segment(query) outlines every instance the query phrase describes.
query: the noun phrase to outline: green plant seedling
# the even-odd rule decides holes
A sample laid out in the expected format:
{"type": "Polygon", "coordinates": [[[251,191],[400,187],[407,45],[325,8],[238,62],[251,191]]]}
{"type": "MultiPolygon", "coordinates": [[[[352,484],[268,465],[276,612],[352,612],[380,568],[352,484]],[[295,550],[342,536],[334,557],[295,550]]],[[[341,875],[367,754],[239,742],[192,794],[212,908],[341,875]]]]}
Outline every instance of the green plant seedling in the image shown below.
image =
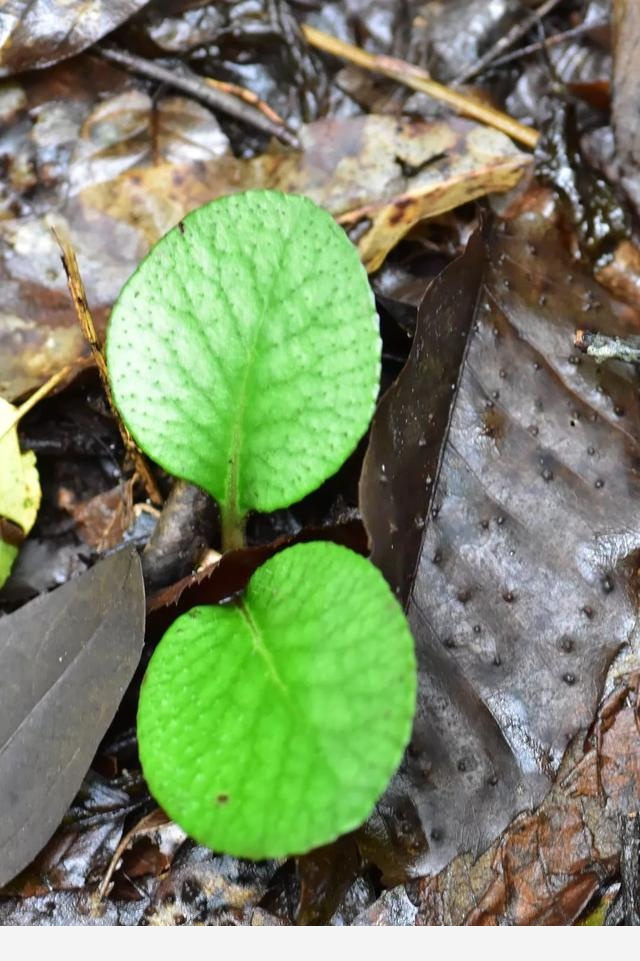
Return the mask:
{"type": "MultiPolygon", "coordinates": [[[[225,548],[241,545],[246,512],[285,507],[314,489],[343,463],[368,427],[379,384],[380,340],[370,287],[354,247],[328,214],[306,199],[264,190],[224,198],[194,211],[156,245],[125,286],[113,310],[107,337],[107,357],[114,400],[138,444],[167,470],[202,486],[219,501],[225,548]]],[[[160,805],[197,840],[236,856],[264,858],[304,852],[356,827],[368,815],[398,764],[410,733],[416,693],[414,646],[403,612],[380,573],[367,560],[333,543],[300,544],[279,552],[256,571],[243,595],[224,605],[195,608],[175,621],[153,654],[141,689],[138,717],[140,755],[147,782],[160,805]]]]}
{"type": "Polygon", "coordinates": [[[340,467],[367,429],[373,411],[379,385],[381,348],[373,296],[355,248],[329,214],[307,199],[264,190],[226,197],[198,209],[160,240],[124,287],[111,316],[107,339],[107,358],[115,402],[138,445],[169,472],[197,484],[214,496],[221,509],[226,546],[239,544],[243,520],[249,510],[272,511],[301,499],[340,467]]]}
{"type": "Polygon", "coordinates": [[[270,559],[254,574],[242,599],[227,605],[196,608],[175,621],[152,658],[144,683],[138,718],[140,757],[151,790],[164,809],[199,841],[226,853],[259,859],[306,851],[358,826],[369,813],[395,769],[410,733],[415,697],[415,668],[412,639],[404,615],[376,567],[355,553],[331,543],[315,542],[290,547],[270,559]]]}

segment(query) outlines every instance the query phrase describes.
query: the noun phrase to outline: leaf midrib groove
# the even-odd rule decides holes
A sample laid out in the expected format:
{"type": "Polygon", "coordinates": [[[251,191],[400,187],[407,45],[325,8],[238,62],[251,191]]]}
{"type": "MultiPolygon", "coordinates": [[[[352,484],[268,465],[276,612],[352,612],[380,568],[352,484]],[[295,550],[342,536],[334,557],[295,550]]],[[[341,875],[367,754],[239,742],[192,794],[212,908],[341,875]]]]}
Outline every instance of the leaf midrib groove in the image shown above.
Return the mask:
{"type": "MultiPolygon", "coordinates": [[[[240,455],[244,431],[244,422],[247,403],[248,387],[256,356],[256,347],[267,316],[271,311],[275,289],[275,281],[270,289],[268,301],[262,303],[262,314],[253,332],[246,362],[232,430],[228,472],[225,488],[225,507],[228,515],[237,520],[243,516],[247,509],[243,504],[241,509],[238,496],[240,455]]],[[[283,239],[277,265],[273,272],[273,278],[279,278],[284,257],[298,219],[299,213],[290,225],[287,235],[283,239]]]]}
{"type": "Polygon", "coordinates": [[[287,686],[279,674],[274,660],[264,640],[262,631],[244,599],[240,598],[238,602],[238,609],[242,618],[248,629],[255,651],[262,659],[268,675],[276,687],[280,691],[287,706],[291,713],[299,723],[303,725],[317,746],[319,754],[323,757],[326,770],[339,784],[342,780],[336,772],[323,744],[309,718],[299,709],[287,686]]]}

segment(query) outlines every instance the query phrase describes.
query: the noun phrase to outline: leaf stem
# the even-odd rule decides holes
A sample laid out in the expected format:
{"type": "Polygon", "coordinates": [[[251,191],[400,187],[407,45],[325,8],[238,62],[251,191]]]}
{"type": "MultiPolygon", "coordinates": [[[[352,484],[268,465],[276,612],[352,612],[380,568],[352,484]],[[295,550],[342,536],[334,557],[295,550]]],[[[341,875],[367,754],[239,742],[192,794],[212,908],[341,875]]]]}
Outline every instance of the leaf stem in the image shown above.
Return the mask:
{"type": "Polygon", "coordinates": [[[232,503],[226,506],[221,505],[220,509],[221,515],[221,530],[222,552],[239,549],[245,546],[245,535],[246,515],[240,514],[235,503],[232,503]]]}

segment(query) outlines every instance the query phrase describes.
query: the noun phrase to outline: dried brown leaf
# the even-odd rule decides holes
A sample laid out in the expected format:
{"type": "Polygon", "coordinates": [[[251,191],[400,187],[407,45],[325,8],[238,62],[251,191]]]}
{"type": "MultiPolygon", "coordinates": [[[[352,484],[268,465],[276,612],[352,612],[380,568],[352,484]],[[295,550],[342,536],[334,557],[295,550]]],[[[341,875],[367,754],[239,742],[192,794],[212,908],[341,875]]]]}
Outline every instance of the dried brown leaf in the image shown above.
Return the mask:
{"type": "MultiPolygon", "coordinates": [[[[507,189],[530,161],[506,137],[464,120],[430,123],[374,116],[319,121],[300,130],[303,152],[275,152],[246,162],[225,154],[212,160],[192,159],[173,164],[148,149],[148,129],[135,112],[115,111],[121,122],[117,136],[101,118],[112,116],[104,103],[84,122],[84,135],[75,149],[67,178],[72,188],[66,201],[56,211],[57,222],[67,229],[76,252],[96,325],[100,328],[123,284],[153,243],[193,208],[223,194],[251,188],[265,187],[306,194],[338,217],[366,208],[371,214],[371,224],[358,213],[359,242],[369,265],[377,264],[417,220],[490,190],[507,189]],[[98,149],[102,138],[114,137],[98,149]]],[[[84,346],[68,300],[56,247],[43,217],[34,217],[0,223],[0,280],[6,285],[7,297],[0,314],[0,390],[11,398],[39,384],[51,371],[76,358],[84,346]]]]}

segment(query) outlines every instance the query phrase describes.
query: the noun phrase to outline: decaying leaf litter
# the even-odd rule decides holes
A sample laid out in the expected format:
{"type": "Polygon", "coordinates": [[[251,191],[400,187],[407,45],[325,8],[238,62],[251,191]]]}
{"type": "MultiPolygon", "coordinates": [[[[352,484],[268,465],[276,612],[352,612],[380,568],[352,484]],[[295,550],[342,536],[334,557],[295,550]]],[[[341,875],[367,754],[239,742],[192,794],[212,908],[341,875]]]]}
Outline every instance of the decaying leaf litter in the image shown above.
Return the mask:
{"type": "MultiPolygon", "coordinates": [[[[118,290],[153,242],[194,207],[219,195],[262,185],[306,194],[330,210],[357,243],[378,297],[384,345],[383,388],[400,378],[380,404],[369,439],[338,474],[297,506],[251,520],[248,546],[217,563],[218,523],[207,499],[156,471],[167,504],[160,516],[131,470],[97,377],[73,369],[64,389],[40,402],[17,425],[23,459],[35,453],[44,499],[32,533],[18,516],[6,516],[22,546],[4,591],[0,630],[8,640],[47,603],[59,606],[63,635],[101,577],[108,597],[108,565],[136,555],[110,554],[127,543],[141,551],[150,613],[143,661],[125,692],[139,655],[139,628],[114,625],[93,606],[94,631],[72,633],[79,660],[60,686],[59,635],[26,632],[42,657],[42,699],[5,718],[7,746],[14,726],[35,739],[16,756],[3,748],[3,784],[10,793],[28,783],[30,802],[12,809],[11,826],[38,820],[43,832],[21,851],[18,829],[2,857],[4,923],[572,923],[605,896],[612,920],[634,922],[633,819],[638,810],[637,633],[637,373],[630,364],[599,364],[573,347],[576,328],[623,336],[638,332],[638,256],[634,241],[637,125],[628,118],[640,80],[627,58],[639,25],[631,3],[526,4],[552,8],[508,48],[492,46],[524,21],[523,4],[455,0],[442,4],[320,4],[94,3],[93,33],[66,19],[62,46],[55,1],[29,5],[35,26],[12,28],[2,55],[2,116],[0,396],[15,404],[88,351],[73,311],[51,226],[69,230],[100,334],[118,290]],[[365,522],[374,559],[408,606],[420,663],[421,692],[412,741],[403,764],[371,819],[358,833],[295,861],[251,866],[197,847],[155,809],[137,769],[134,725],[137,691],[150,648],[178,611],[240,591],[264,556],[315,531],[366,553],[365,522]],[[478,97],[540,134],[540,175],[528,147],[388,77],[320,52],[304,39],[302,23],[370,54],[414,64],[448,87],[478,97]],[[136,58],[172,68],[176,75],[249,89],[234,115],[145,75],[136,58]],[[75,769],[61,793],[50,792],[68,753],[47,757],[39,733],[56,719],[75,742],[75,769]],[[113,688],[90,727],[78,718],[91,709],[91,681],[112,671],[113,688]],[[268,137],[248,107],[294,134],[300,150],[268,137]],[[129,70],[100,54],[100,46],[129,54],[129,70]],[[118,655],[124,631],[132,645],[118,655]]],[[[27,681],[29,657],[6,641],[1,672],[27,681]]],[[[131,583],[131,614],[140,624],[141,587],[131,583]]]]}

